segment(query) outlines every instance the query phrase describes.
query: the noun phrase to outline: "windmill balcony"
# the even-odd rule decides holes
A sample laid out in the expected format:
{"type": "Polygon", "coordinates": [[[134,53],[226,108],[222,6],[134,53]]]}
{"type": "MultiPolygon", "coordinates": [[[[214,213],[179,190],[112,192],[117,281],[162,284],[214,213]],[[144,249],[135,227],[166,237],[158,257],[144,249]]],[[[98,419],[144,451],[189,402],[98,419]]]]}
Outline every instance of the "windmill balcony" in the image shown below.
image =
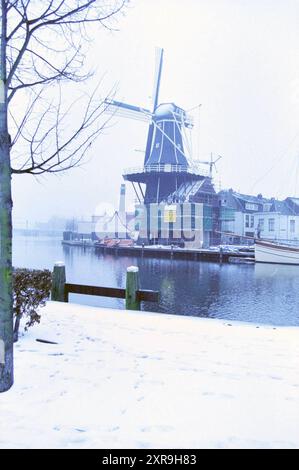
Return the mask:
{"type": "Polygon", "coordinates": [[[150,173],[185,173],[198,175],[203,176],[209,176],[209,171],[205,168],[203,168],[197,165],[190,165],[164,164],[153,164],[151,165],[147,165],[143,167],[134,167],[125,169],[123,173],[124,177],[128,175],[150,173]]]}

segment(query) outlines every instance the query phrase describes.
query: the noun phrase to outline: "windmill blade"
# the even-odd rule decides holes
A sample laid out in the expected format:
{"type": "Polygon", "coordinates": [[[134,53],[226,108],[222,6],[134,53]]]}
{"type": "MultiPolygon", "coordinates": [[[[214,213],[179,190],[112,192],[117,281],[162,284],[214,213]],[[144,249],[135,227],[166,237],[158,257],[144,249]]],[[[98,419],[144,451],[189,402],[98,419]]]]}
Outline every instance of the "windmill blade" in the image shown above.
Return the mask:
{"type": "Polygon", "coordinates": [[[218,158],[216,160],[215,159],[213,163],[215,164],[223,157],[219,155],[218,154],[218,158]]]}
{"type": "Polygon", "coordinates": [[[106,114],[117,115],[115,116],[126,118],[139,120],[145,122],[150,122],[152,117],[152,113],[148,110],[143,108],[131,105],[121,102],[113,100],[105,99],[105,103],[107,107],[105,111],[106,114]]]}
{"type": "Polygon", "coordinates": [[[213,161],[214,168],[216,173],[218,173],[217,166],[216,168],[216,163],[223,157],[221,156],[219,154],[217,159],[213,161]]]}
{"type": "MultiPolygon", "coordinates": [[[[164,50],[160,48],[156,48],[155,72],[154,79],[154,85],[152,98],[153,104],[153,114],[158,104],[160,86],[162,70],[164,50]]],[[[145,154],[144,161],[145,166],[150,156],[152,145],[154,130],[154,126],[153,121],[149,127],[147,141],[145,154]]]]}
{"type": "Polygon", "coordinates": [[[153,111],[155,110],[158,104],[160,86],[162,70],[163,62],[163,58],[164,50],[160,48],[156,48],[156,54],[155,69],[154,84],[152,100],[153,100],[153,111]]]}
{"type": "Polygon", "coordinates": [[[144,162],[144,166],[146,165],[148,160],[150,157],[152,145],[153,136],[154,130],[154,126],[153,121],[149,126],[147,140],[146,148],[145,153],[144,162]]]}

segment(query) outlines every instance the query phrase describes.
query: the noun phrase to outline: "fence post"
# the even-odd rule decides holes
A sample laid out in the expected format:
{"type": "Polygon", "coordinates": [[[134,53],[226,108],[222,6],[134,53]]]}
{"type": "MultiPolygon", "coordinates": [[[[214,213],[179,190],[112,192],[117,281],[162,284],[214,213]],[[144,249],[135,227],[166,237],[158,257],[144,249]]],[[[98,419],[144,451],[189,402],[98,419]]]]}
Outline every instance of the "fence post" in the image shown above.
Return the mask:
{"type": "Polygon", "coordinates": [[[54,301],[64,302],[66,301],[65,294],[65,289],[66,277],[65,266],[63,262],[56,262],[54,266],[53,273],[52,288],[51,295],[51,299],[54,301]]]}
{"type": "Polygon", "coordinates": [[[126,309],[131,310],[140,310],[140,302],[137,298],[137,292],[139,289],[139,268],[135,266],[132,266],[127,268],[126,289],[126,309]]]}

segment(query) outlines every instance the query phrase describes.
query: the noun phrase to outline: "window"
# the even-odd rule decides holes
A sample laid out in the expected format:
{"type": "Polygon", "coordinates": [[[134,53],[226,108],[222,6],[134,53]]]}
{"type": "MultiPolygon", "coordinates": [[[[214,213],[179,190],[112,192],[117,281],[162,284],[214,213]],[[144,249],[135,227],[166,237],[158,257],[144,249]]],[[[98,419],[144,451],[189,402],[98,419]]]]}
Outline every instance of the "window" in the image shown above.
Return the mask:
{"type": "Polygon", "coordinates": [[[261,231],[265,230],[264,229],[264,219],[258,219],[258,227],[260,230],[261,231]]]}
{"type": "Polygon", "coordinates": [[[270,232],[273,232],[275,229],[275,219],[273,218],[269,218],[268,223],[268,228],[270,232]]]}
{"type": "Polygon", "coordinates": [[[263,207],[263,211],[264,211],[266,212],[271,210],[272,204],[273,203],[266,203],[268,204],[264,204],[263,207]]]}
{"type": "Polygon", "coordinates": [[[250,219],[250,228],[253,228],[254,226],[254,216],[251,216],[250,219]]]}
{"type": "Polygon", "coordinates": [[[257,204],[249,203],[245,203],[245,209],[254,211],[258,211],[258,206],[257,204]]]}
{"type": "Polygon", "coordinates": [[[245,220],[245,227],[248,228],[249,228],[250,225],[249,224],[250,216],[247,214],[246,213],[245,220]]]}
{"type": "Polygon", "coordinates": [[[293,233],[295,232],[295,220],[290,220],[290,232],[293,233]]]}

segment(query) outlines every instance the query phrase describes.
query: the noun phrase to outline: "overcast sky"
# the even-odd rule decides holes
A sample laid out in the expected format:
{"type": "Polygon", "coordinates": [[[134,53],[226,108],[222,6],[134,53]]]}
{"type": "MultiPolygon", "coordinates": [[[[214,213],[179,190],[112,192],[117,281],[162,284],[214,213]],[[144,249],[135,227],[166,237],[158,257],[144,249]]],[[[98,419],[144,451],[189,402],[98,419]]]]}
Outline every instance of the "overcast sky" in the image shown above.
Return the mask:
{"type": "MultiPolygon", "coordinates": [[[[195,115],[196,125],[193,131],[194,158],[206,159],[212,152],[223,156],[217,167],[222,188],[233,188],[242,192],[283,198],[289,195],[299,196],[299,2],[295,0],[132,0],[125,17],[119,17],[118,32],[101,31],[96,34],[91,45],[89,61],[96,68],[99,79],[105,73],[103,92],[113,84],[118,83],[117,99],[141,106],[150,106],[155,60],[155,46],[163,47],[165,51],[160,96],[160,102],[173,102],[187,110],[201,104],[200,116],[195,115]]],[[[142,165],[144,155],[136,150],[145,150],[147,124],[115,117],[113,127],[100,137],[93,149],[87,164],[58,177],[51,175],[36,181],[32,176],[16,176],[13,180],[14,214],[15,222],[45,220],[54,214],[71,217],[92,214],[103,201],[117,205],[123,168],[142,165]]]]}

